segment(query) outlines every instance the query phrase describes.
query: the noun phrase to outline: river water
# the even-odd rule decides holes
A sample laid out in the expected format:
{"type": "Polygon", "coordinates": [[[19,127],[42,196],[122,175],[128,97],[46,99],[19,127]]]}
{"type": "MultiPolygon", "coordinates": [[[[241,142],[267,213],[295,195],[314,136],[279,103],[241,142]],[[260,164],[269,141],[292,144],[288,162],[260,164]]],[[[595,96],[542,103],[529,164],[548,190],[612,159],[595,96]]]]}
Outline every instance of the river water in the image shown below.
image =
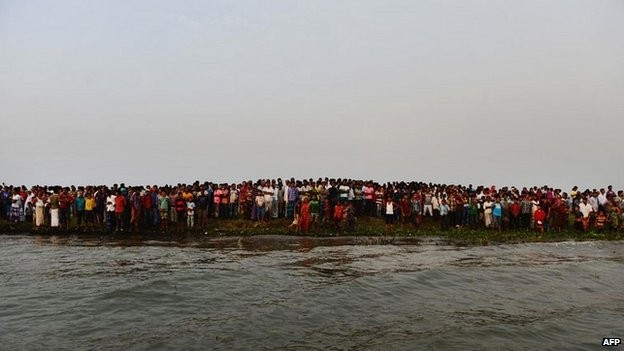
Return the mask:
{"type": "Polygon", "coordinates": [[[245,250],[237,248],[212,248],[151,241],[140,245],[87,239],[60,240],[54,237],[0,235],[0,349],[5,350],[536,350],[599,350],[604,337],[624,337],[624,242],[569,242],[457,247],[435,244],[408,245],[331,246],[286,250],[245,250]]]}

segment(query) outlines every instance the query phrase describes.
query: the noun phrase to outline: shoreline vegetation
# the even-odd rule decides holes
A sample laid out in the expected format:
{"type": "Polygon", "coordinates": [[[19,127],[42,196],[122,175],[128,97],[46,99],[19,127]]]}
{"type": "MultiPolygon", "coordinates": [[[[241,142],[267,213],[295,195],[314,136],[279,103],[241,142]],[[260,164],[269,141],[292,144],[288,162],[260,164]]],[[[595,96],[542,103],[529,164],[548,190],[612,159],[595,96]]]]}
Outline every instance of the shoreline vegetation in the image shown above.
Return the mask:
{"type": "Polygon", "coordinates": [[[12,223],[0,220],[0,234],[17,235],[25,235],[71,239],[97,239],[102,242],[119,241],[131,241],[137,244],[152,240],[171,242],[185,245],[227,247],[240,247],[248,249],[266,249],[270,247],[296,246],[373,245],[393,244],[398,245],[417,245],[426,242],[438,245],[453,245],[457,246],[476,245],[489,245],[546,242],[581,241],[607,241],[624,240],[624,234],[620,231],[583,231],[566,230],[541,232],[534,230],[513,230],[499,231],[490,229],[450,228],[446,230],[440,229],[438,223],[432,219],[424,220],[418,228],[409,225],[399,226],[389,231],[383,219],[375,218],[365,218],[358,221],[353,230],[344,229],[337,232],[332,226],[322,224],[312,227],[308,233],[298,233],[289,227],[290,220],[278,219],[258,225],[247,220],[239,219],[224,221],[214,221],[203,228],[195,228],[178,231],[173,228],[165,232],[158,230],[142,230],[131,232],[111,232],[100,229],[72,228],[68,230],[48,227],[33,228],[32,223],[12,223]]]}

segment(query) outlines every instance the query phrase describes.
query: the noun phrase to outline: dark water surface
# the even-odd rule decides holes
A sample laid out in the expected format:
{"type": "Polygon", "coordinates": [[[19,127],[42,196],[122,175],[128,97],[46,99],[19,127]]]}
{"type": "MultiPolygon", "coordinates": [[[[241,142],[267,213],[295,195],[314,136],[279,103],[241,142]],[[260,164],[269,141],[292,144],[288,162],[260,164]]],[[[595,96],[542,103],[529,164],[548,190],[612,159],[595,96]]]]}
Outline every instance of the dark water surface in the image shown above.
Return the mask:
{"type": "Polygon", "coordinates": [[[391,245],[318,247],[308,250],[256,251],[173,246],[164,242],[147,242],[139,246],[129,246],[121,242],[104,244],[88,239],[60,240],[54,237],[0,236],[0,350],[375,350],[600,350],[603,337],[624,337],[624,242],[573,242],[466,247],[432,245],[395,246],[391,245]]]}

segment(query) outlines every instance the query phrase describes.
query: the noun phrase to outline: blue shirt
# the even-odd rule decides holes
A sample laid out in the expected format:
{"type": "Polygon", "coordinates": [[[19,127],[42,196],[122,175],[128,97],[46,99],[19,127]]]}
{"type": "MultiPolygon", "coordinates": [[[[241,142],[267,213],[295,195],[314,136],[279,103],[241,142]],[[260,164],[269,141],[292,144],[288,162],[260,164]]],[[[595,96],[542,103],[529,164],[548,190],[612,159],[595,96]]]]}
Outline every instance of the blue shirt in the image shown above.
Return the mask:
{"type": "Polygon", "coordinates": [[[298,188],[294,187],[292,188],[290,188],[288,194],[288,201],[290,202],[294,202],[299,199],[299,192],[298,188]]]}
{"type": "Polygon", "coordinates": [[[440,215],[443,216],[448,215],[449,210],[449,206],[445,204],[444,205],[440,205],[439,212],[440,210],[440,215]]]}
{"type": "Polygon", "coordinates": [[[496,217],[501,217],[502,215],[502,207],[500,203],[495,203],[492,211],[492,215],[496,217]]]}
{"type": "Polygon", "coordinates": [[[83,197],[77,197],[74,202],[77,211],[84,211],[85,209],[85,198],[83,197]]]}

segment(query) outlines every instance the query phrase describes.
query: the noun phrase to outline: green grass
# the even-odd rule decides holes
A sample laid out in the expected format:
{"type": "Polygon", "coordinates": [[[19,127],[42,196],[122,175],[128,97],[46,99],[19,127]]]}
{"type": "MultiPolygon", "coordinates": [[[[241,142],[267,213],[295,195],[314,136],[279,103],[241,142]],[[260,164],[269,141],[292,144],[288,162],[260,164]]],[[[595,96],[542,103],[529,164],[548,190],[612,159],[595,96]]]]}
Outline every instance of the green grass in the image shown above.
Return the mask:
{"type": "MultiPolygon", "coordinates": [[[[623,231],[613,232],[606,231],[601,233],[591,231],[582,233],[572,230],[552,231],[541,233],[536,231],[518,230],[510,230],[502,231],[481,229],[473,230],[466,228],[450,228],[446,231],[441,230],[438,222],[426,217],[420,227],[416,228],[409,223],[403,226],[396,224],[391,228],[387,227],[382,219],[374,218],[363,218],[358,220],[354,230],[350,231],[343,228],[337,231],[333,223],[320,223],[312,226],[311,230],[306,235],[321,237],[352,236],[426,237],[431,236],[445,238],[451,243],[485,245],[503,243],[538,242],[548,242],[572,240],[582,241],[587,240],[624,240],[624,235],[623,231]]],[[[241,219],[221,220],[209,219],[208,224],[205,228],[195,228],[178,232],[175,224],[170,225],[168,232],[163,234],[156,230],[144,230],[137,233],[125,233],[121,235],[139,235],[143,237],[158,236],[184,236],[188,238],[195,236],[207,236],[211,237],[226,236],[239,236],[246,237],[260,235],[305,235],[288,228],[291,221],[284,219],[277,219],[261,224],[253,221],[241,219]]],[[[47,227],[36,229],[29,223],[23,223],[13,224],[0,220],[0,233],[25,233],[50,234],[99,235],[107,233],[100,229],[92,230],[76,229],[75,221],[71,223],[69,231],[54,230],[47,227]]]]}

